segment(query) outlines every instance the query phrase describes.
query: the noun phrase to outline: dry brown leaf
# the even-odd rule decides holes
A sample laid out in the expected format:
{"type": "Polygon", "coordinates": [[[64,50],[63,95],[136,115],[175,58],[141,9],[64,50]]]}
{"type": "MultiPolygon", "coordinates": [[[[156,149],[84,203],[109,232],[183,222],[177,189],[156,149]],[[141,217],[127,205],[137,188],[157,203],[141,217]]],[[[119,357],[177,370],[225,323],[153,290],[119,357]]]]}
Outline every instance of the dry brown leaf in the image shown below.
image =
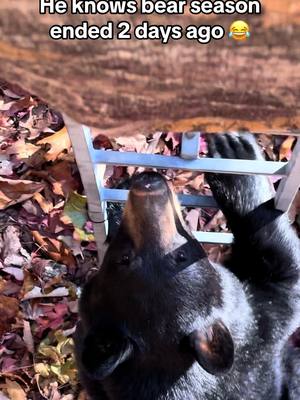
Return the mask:
{"type": "Polygon", "coordinates": [[[34,340],[32,334],[30,325],[29,321],[24,320],[23,339],[26,345],[29,352],[34,353],[34,340]]]}
{"type": "Polygon", "coordinates": [[[67,197],[71,191],[78,191],[80,188],[80,181],[77,175],[74,175],[73,168],[74,164],[67,161],[60,161],[51,166],[47,170],[52,181],[52,187],[55,194],[60,195],[67,197]]]}
{"type": "Polygon", "coordinates": [[[279,154],[280,161],[284,159],[285,159],[289,160],[292,150],[291,151],[294,142],[295,140],[295,138],[291,136],[290,136],[285,139],[280,148],[280,156],[279,154]]]}
{"type": "Polygon", "coordinates": [[[22,269],[20,268],[10,267],[6,267],[1,270],[8,274],[14,276],[14,278],[18,281],[23,281],[24,277],[24,274],[22,269]]]}
{"type": "Polygon", "coordinates": [[[161,140],[162,132],[157,132],[153,134],[151,139],[150,140],[147,144],[144,152],[148,154],[159,153],[161,152],[160,145],[159,147],[161,140]]]}
{"type": "Polygon", "coordinates": [[[36,168],[40,166],[45,162],[46,158],[47,151],[49,150],[51,146],[46,144],[47,145],[42,145],[40,149],[39,147],[38,150],[32,154],[29,158],[25,158],[24,161],[28,166],[32,168],[36,168]]]}
{"type": "Polygon", "coordinates": [[[189,227],[192,231],[196,231],[198,227],[198,226],[200,211],[199,209],[191,209],[193,210],[189,211],[185,219],[189,227]]]}
{"type": "Polygon", "coordinates": [[[33,231],[32,233],[35,240],[40,245],[42,250],[48,254],[53,260],[69,266],[70,267],[74,267],[76,263],[74,258],[69,250],[65,246],[63,243],[57,240],[45,237],[44,237],[37,231],[33,231]]]}
{"type": "Polygon", "coordinates": [[[14,143],[6,150],[6,154],[9,155],[16,155],[17,160],[22,160],[27,159],[30,157],[40,149],[36,146],[30,143],[25,143],[25,139],[19,139],[18,141],[14,143]]]}
{"type": "Polygon", "coordinates": [[[202,188],[204,183],[204,174],[199,173],[187,183],[188,186],[195,190],[199,192],[202,188]]]}
{"type": "Polygon", "coordinates": [[[3,234],[3,257],[4,259],[8,256],[12,254],[19,254],[20,251],[22,247],[19,237],[20,237],[20,231],[18,227],[11,225],[10,224],[5,230],[3,234]]]}
{"type": "Polygon", "coordinates": [[[14,318],[17,316],[19,309],[19,303],[17,299],[10,297],[2,295],[0,295],[0,337],[6,332],[8,331],[14,318]]]}
{"type": "Polygon", "coordinates": [[[40,193],[36,193],[33,197],[34,200],[37,201],[37,202],[43,211],[44,213],[49,214],[53,209],[53,203],[49,200],[48,200],[40,193]]]}
{"type": "Polygon", "coordinates": [[[22,288],[20,294],[21,298],[23,298],[24,294],[25,294],[31,290],[32,290],[35,285],[34,275],[29,272],[28,270],[24,269],[24,278],[22,288]]]}
{"type": "Polygon", "coordinates": [[[205,231],[209,231],[213,229],[214,230],[224,223],[226,221],[224,216],[221,210],[218,210],[213,216],[210,220],[205,226],[205,231]]]}
{"type": "Polygon", "coordinates": [[[14,180],[0,177],[0,210],[4,209],[11,206],[29,199],[34,196],[34,194],[39,192],[44,189],[44,184],[26,180],[14,180]]]}
{"type": "Polygon", "coordinates": [[[206,244],[205,246],[205,250],[210,260],[214,262],[220,262],[220,259],[222,255],[221,251],[221,247],[218,245],[206,244]]]}
{"type": "Polygon", "coordinates": [[[19,238],[20,234],[20,230],[16,226],[10,225],[5,230],[3,234],[2,241],[0,239],[0,247],[3,247],[3,261],[5,266],[22,266],[30,259],[30,255],[27,252],[22,246],[19,238]]]}
{"type": "Polygon", "coordinates": [[[10,400],[1,390],[0,392],[0,400],[10,400]]]}
{"type": "Polygon", "coordinates": [[[271,160],[275,160],[275,157],[273,149],[273,143],[272,138],[270,135],[262,134],[257,137],[258,142],[270,159],[271,160]]]}
{"type": "Polygon", "coordinates": [[[56,195],[60,196],[64,196],[65,195],[63,189],[63,184],[62,186],[61,182],[54,182],[52,185],[53,191],[56,195]]]}
{"type": "Polygon", "coordinates": [[[147,146],[146,137],[141,134],[133,136],[128,137],[124,137],[124,136],[115,138],[111,141],[115,141],[118,145],[122,147],[122,151],[131,151],[142,152],[147,146]]]}
{"type": "Polygon", "coordinates": [[[187,184],[196,176],[195,172],[189,171],[177,171],[177,173],[173,179],[172,182],[174,187],[176,191],[181,190],[186,187],[187,184]]]}
{"type": "Polygon", "coordinates": [[[33,215],[35,216],[39,216],[41,212],[40,207],[36,204],[33,203],[32,200],[28,200],[22,204],[22,206],[28,213],[33,215]]]}
{"type": "Polygon", "coordinates": [[[8,379],[6,379],[6,389],[8,393],[11,400],[26,400],[26,395],[24,391],[20,385],[16,382],[8,379]]]}
{"type": "Polygon", "coordinates": [[[26,294],[23,299],[26,300],[38,298],[58,297],[65,297],[69,295],[69,292],[67,288],[63,287],[57,288],[52,291],[51,292],[46,294],[42,292],[40,287],[35,286],[30,292],[26,293],[26,294]]]}
{"type": "Polygon", "coordinates": [[[13,173],[13,163],[10,161],[6,159],[1,158],[2,156],[0,158],[0,175],[3,176],[11,176],[13,173]]]}
{"type": "Polygon", "coordinates": [[[37,142],[38,145],[47,144],[47,143],[51,145],[51,149],[49,150],[45,156],[46,160],[49,161],[53,161],[57,160],[62,153],[66,150],[69,151],[71,147],[71,144],[69,136],[66,128],[64,128],[50,136],[47,137],[37,142]]]}

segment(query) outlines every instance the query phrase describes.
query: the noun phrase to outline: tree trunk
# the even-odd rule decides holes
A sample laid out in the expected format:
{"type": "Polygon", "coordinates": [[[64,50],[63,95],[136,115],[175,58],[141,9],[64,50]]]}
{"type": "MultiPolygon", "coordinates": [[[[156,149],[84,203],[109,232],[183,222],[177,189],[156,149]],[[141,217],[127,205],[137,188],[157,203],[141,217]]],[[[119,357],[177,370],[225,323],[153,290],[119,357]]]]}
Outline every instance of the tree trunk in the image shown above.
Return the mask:
{"type": "MultiPolygon", "coordinates": [[[[119,134],[168,130],[183,131],[197,129],[212,131],[240,128],[246,128],[256,131],[296,129],[300,127],[299,99],[300,95],[300,9],[299,0],[262,0],[264,14],[257,16],[243,16],[251,28],[251,38],[242,44],[227,38],[206,45],[184,39],[163,45],[155,41],[99,41],[55,41],[48,38],[49,26],[56,23],[79,24],[84,20],[98,25],[114,18],[104,16],[38,15],[39,0],[0,0],[0,78],[14,83],[44,99],[58,110],[66,113],[77,121],[102,129],[104,133],[119,134]]],[[[228,34],[228,26],[239,16],[203,17],[187,15],[165,17],[152,15],[146,18],[140,16],[122,17],[136,24],[147,19],[153,24],[180,23],[185,26],[189,24],[223,24],[228,34]]]]}

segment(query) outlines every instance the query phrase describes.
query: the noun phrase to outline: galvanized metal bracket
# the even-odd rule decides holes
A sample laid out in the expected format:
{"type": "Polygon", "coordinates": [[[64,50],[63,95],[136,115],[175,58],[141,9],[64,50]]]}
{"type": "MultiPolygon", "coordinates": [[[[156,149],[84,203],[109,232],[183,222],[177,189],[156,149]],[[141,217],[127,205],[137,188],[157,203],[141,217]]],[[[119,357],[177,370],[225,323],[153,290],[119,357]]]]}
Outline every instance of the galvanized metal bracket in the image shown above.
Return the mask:
{"type": "Polygon", "coordinates": [[[287,172],[285,177],[281,181],[278,188],[276,193],[275,202],[276,208],[280,210],[285,212],[289,210],[294,199],[299,189],[300,185],[300,138],[298,138],[290,160],[287,167],[287,172]]]}
{"type": "Polygon", "coordinates": [[[101,263],[106,250],[105,242],[107,237],[108,225],[106,213],[106,203],[101,197],[101,193],[103,182],[103,178],[105,170],[105,165],[101,164],[96,164],[93,158],[94,150],[90,129],[88,127],[78,124],[68,117],[69,116],[64,115],[64,120],[71,140],[76,161],[81,176],[88,205],[88,213],[93,224],[98,254],[99,263],[101,263]]]}
{"type": "Polygon", "coordinates": [[[200,132],[190,132],[182,134],[181,149],[181,158],[185,159],[186,160],[194,160],[198,158],[199,157],[200,145],[200,132]]]}

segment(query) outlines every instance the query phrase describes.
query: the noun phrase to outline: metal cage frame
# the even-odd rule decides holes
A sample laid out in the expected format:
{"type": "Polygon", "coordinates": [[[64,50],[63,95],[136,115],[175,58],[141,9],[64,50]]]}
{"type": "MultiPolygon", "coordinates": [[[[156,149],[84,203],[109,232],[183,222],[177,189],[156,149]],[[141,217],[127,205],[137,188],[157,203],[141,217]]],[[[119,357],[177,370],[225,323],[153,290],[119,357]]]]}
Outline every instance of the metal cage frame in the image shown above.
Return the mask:
{"type": "MultiPolygon", "coordinates": [[[[105,244],[108,228],[108,224],[106,216],[106,202],[125,202],[128,195],[128,190],[104,188],[103,181],[106,165],[138,166],[161,169],[177,169],[204,172],[212,172],[236,174],[247,174],[252,175],[257,174],[278,176],[282,178],[276,193],[275,200],[276,208],[287,213],[295,197],[300,186],[300,138],[298,138],[290,162],[280,162],[253,160],[225,159],[199,158],[200,132],[190,132],[182,134],[181,152],[180,156],[169,156],[131,152],[124,152],[101,150],[94,149],[90,129],[86,126],[77,123],[64,114],[64,119],[69,135],[87,198],[89,215],[94,224],[94,229],[99,261],[102,261],[105,251],[105,244]]],[[[178,195],[181,206],[208,207],[217,207],[215,200],[211,196],[195,195],[178,195]]],[[[205,243],[231,244],[234,236],[230,233],[198,232],[192,232],[198,241],[205,243]]],[[[292,133],[281,133],[287,135],[292,133]]]]}

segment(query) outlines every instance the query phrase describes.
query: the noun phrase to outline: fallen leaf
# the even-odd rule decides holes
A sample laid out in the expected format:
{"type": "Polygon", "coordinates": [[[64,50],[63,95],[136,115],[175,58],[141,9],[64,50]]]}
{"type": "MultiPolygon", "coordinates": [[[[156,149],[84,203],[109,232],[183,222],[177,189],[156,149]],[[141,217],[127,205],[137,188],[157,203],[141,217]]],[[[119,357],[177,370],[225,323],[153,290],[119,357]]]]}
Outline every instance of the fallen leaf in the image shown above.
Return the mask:
{"type": "Polygon", "coordinates": [[[70,222],[74,225],[75,231],[79,240],[90,241],[94,241],[94,235],[90,233],[85,232],[84,229],[86,223],[88,219],[87,206],[87,201],[86,196],[81,195],[76,192],[71,192],[68,200],[64,208],[64,216],[67,216],[70,222]]]}
{"type": "Polygon", "coordinates": [[[50,370],[56,375],[60,383],[65,384],[71,381],[74,381],[77,375],[77,371],[74,360],[68,360],[62,364],[56,365],[52,365],[50,366],[50,370]]]}
{"type": "Polygon", "coordinates": [[[5,96],[9,97],[13,99],[20,99],[22,96],[13,92],[13,91],[7,88],[8,89],[2,89],[2,90],[5,95],[5,96]]]}
{"type": "Polygon", "coordinates": [[[54,261],[60,262],[67,265],[72,268],[75,266],[75,260],[73,256],[70,251],[71,250],[66,249],[65,245],[61,242],[55,239],[48,238],[42,235],[37,231],[32,231],[32,235],[43,251],[49,255],[54,261]]]}
{"type": "Polygon", "coordinates": [[[6,379],[6,389],[9,395],[12,400],[26,400],[26,395],[24,391],[20,385],[16,382],[8,379],[6,379]]]}
{"type": "Polygon", "coordinates": [[[13,282],[10,280],[5,280],[2,278],[0,278],[0,294],[6,295],[7,296],[16,295],[20,292],[21,288],[17,283],[13,282]]]}
{"type": "Polygon", "coordinates": [[[258,142],[261,146],[266,154],[270,160],[275,160],[274,150],[273,145],[272,137],[270,135],[262,134],[258,136],[258,142]]]}
{"type": "Polygon", "coordinates": [[[47,214],[50,213],[53,209],[53,203],[45,198],[45,197],[40,194],[42,193],[35,193],[33,197],[33,201],[34,199],[39,205],[43,211],[43,212],[47,214]]]}
{"type": "MultiPolygon", "coordinates": [[[[61,235],[57,238],[61,241],[70,249],[75,257],[77,256],[81,256],[83,259],[83,255],[80,241],[73,238],[74,237],[61,235]]],[[[92,237],[94,237],[93,235],[92,237]]]]}
{"type": "Polygon", "coordinates": [[[46,153],[45,157],[47,161],[54,161],[58,159],[61,154],[65,151],[69,151],[71,147],[71,144],[69,136],[66,128],[64,126],[64,128],[50,136],[47,137],[37,142],[38,145],[47,144],[51,144],[51,149],[46,153]]]}
{"type": "Polygon", "coordinates": [[[226,220],[221,210],[218,210],[204,227],[205,231],[215,230],[224,223],[226,226],[226,220]]]}
{"type": "Polygon", "coordinates": [[[67,288],[63,287],[57,288],[52,291],[51,292],[46,294],[42,292],[40,287],[35,286],[34,288],[25,294],[23,300],[27,300],[36,298],[40,298],[59,297],[65,297],[69,295],[69,291],[67,288]]]}
{"type": "Polygon", "coordinates": [[[66,274],[67,272],[67,268],[65,265],[54,262],[51,260],[47,260],[37,257],[33,257],[33,258],[31,262],[31,268],[34,273],[45,283],[54,278],[58,276],[62,276],[66,274]]]}
{"type": "Polygon", "coordinates": [[[194,190],[198,193],[202,190],[204,182],[204,174],[198,173],[194,178],[190,178],[192,179],[187,183],[187,187],[188,187],[194,190]]]}
{"type": "Polygon", "coordinates": [[[5,395],[4,394],[1,390],[0,395],[0,400],[11,400],[5,395]]]}
{"type": "Polygon", "coordinates": [[[64,160],[65,161],[60,161],[49,167],[48,170],[49,176],[51,177],[54,194],[64,196],[66,199],[71,191],[76,191],[81,190],[81,185],[79,173],[77,168],[74,164],[64,160]]]}
{"type": "Polygon", "coordinates": [[[27,96],[25,97],[20,99],[6,104],[5,109],[6,107],[6,111],[5,111],[3,106],[2,109],[7,116],[11,117],[23,110],[27,110],[30,106],[34,104],[34,103],[33,99],[29,96],[27,96]]]}
{"type": "Polygon", "coordinates": [[[29,199],[34,196],[34,194],[39,192],[44,189],[44,184],[26,180],[14,180],[0,177],[0,211],[6,208],[29,199]]]}
{"type": "Polygon", "coordinates": [[[164,140],[168,148],[173,152],[175,152],[177,147],[178,149],[181,144],[181,140],[182,136],[180,133],[168,132],[165,137],[164,140]]]}
{"type": "Polygon", "coordinates": [[[33,204],[32,199],[23,203],[22,206],[28,213],[33,215],[37,217],[40,216],[41,212],[40,208],[37,204],[33,204]]]}
{"type": "Polygon", "coordinates": [[[19,238],[20,234],[20,231],[18,227],[11,225],[6,228],[3,234],[3,238],[2,240],[1,247],[3,247],[3,261],[5,266],[22,266],[30,260],[30,256],[25,249],[23,249],[19,238]]]}
{"type": "Polygon", "coordinates": [[[126,137],[126,136],[121,137],[117,137],[111,140],[114,142],[114,140],[117,145],[119,145],[119,150],[126,151],[130,151],[143,152],[143,151],[147,146],[146,136],[141,134],[133,136],[126,137]]]}
{"type": "Polygon", "coordinates": [[[24,320],[23,339],[27,347],[28,351],[33,354],[34,352],[34,340],[32,334],[30,325],[29,321],[24,320]]]}
{"type": "Polygon", "coordinates": [[[0,295],[0,337],[6,332],[9,330],[11,325],[13,321],[16,317],[18,313],[19,309],[19,302],[17,299],[3,295],[0,295]]]}
{"type": "Polygon", "coordinates": [[[50,370],[49,366],[44,363],[36,363],[34,366],[34,368],[35,372],[45,378],[49,377],[50,375],[50,370]]]}
{"type": "Polygon", "coordinates": [[[23,158],[23,160],[29,168],[37,168],[39,167],[46,162],[46,156],[51,147],[49,144],[45,144],[38,148],[37,149],[37,150],[27,158],[23,158]]]}
{"type": "Polygon", "coordinates": [[[5,267],[7,268],[3,268],[2,271],[13,276],[14,276],[15,279],[19,281],[23,281],[24,277],[24,273],[23,273],[22,269],[13,267],[5,267]]]}
{"type": "Polygon", "coordinates": [[[5,160],[0,160],[0,175],[3,176],[11,176],[13,173],[13,163],[11,161],[5,160]]]}
{"type": "Polygon", "coordinates": [[[280,161],[285,159],[288,160],[290,159],[292,152],[292,147],[295,141],[295,137],[289,136],[283,142],[280,148],[280,152],[279,157],[280,161]]]}
{"type": "Polygon", "coordinates": [[[189,211],[185,219],[189,227],[192,231],[197,231],[198,227],[199,218],[200,210],[198,209],[193,209],[189,211]]]}
{"type": "Polygon", "coordinates": [[[96,149],[105,149],[105,150],[109,149],[113,149],[113,146],[111,140],[106,136],[100,133],[101,134],[96,134],[96,135],[93,140],[93,147],[96,149]]]}
{"type": "Polygon", "coordinates": [[[38,350],[38,354],[39,354],[50,359],[53,363],[58,364],[59,364],[64,361],[63,360],[56,347],[49,345],[46,341],[42,341],[39,346],[38,350]]]}
{"type": "Polygon", "coordinates": [[[6,151],[7,156],[8,155],[13,155],[15,156],[17,160],[26,160],[39,150],[39,147],[27,142],[25,144],[25,140],[23,138],[12,144],[9,147],[6,151]]]}
{"type": "Polygon", "coordinates": [[[62,325],[65,320],[68,313],[68,308],[67,304],[63,303],[59,303],[52,306],[47,312],[37,320],[38,327],[37,330],[38,335],[41,336],[44,331],[44,330],[49,329],[54,330],[58,329],[62,325]]]}
{"type": "Polygon", "coordinates": [[[63,395],[60,400],[74,400],[74,396],[71,394],[66,394],[68,395],[63,395]]]}

